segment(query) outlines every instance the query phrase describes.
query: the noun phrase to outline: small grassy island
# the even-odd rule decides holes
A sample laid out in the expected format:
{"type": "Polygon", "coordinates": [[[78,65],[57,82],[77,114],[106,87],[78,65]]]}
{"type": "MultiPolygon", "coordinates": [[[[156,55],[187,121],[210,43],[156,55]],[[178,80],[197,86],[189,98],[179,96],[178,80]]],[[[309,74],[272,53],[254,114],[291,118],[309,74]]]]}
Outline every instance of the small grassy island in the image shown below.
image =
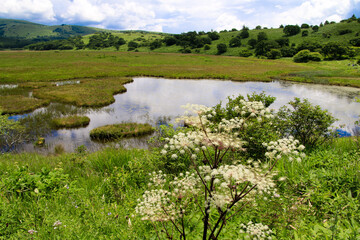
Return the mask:
{"type": "Polygon", "coordinates": [[[56,128],[60,129],[61,128],[76,128],[83,127],[87,126],[90,122],[90,118],[86,116],[82,116],[74,115],[75,116],[70,116],[58,118],[54,119],[53,122],[56,128]]]}
{"type": "Polygon", "coordinates": [[[121,123],[123,124],[119,124],[107,125],[96,128],[90,131],[90,137],[93,139],[105,141],[113,140],[118,139],[124,137],[135,137],[153,133],[154,130],[150,124],[130,123],[121,123]]]}

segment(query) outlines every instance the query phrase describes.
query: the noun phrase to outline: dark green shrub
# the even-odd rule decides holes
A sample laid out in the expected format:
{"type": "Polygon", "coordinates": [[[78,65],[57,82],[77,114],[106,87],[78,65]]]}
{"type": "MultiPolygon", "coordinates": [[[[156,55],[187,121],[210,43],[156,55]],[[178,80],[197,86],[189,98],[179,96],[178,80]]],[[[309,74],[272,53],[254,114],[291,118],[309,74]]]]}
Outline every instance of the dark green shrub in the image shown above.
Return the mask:
{"type": "Polygon", "coordinates": [[[204,47],[204,50],[210,50],[210,45],[206,44],[204,47]]]}
{"type": "Polygon", "coordinates": [[[278,49],[271,49],[266,55],[268,59],[277,59],[281,58],[281,51],[278,49]]]}
{"type": "Polygon", "coordinates": [[[266,40],[268,40],[268,37],[266,33],[264,32],[259,32],[257,36],[257,40],[258,42],[266,40]]]}
{"type": "Polygon", "coordinates": [[[241,45],[241,39],[238,37],[234,37],[230,40],[229,45],[231,47],[240,47],[241,45]]]}
{"type": "Polygon", "coordinates": [[[246,49],[244,49],[240,51],[239,54],[240,57],[249,57],[253,55],[251,51],[246,49]]]}
{"type": "Polygon", "coordinates": [[[320,53],[316,52],[310,52],[309,56],[309,60],[312,61],[321,61],[322,59],[322,55],[320,53]]]}
{"type": "Polygon", "coordinates": [[[297,52],[295,48],[286,46],[284,47],[283,47],[280,49],[281,53],[282,56],[285,57],[293,57],[296,53],[297,52]]]}
{"type": "Polygon", "coordinates": [[[249,37],[249,31],[247,29],[243,29],[243,31],[242,29],[239,35],[239,36],[241,39],[245,39],[249,37]]]}
{"type": "Polygon", "coordinates": [[[309,34],[308,30],[304,30],[303,32],[302,30],[302,37],[305,37],[309,35],[309,34]]]}
{"type": "Polygon", "coordinates": [[[301,29],[298,25],[286,25],[283,30],[283,32],[284,32],[286,36],[292,36],[297,34],[300,33],[301,29]]]}
{"type": "Polygon", "coordinates": [[[277,115],[276,126],[280,133],[284,136],[293,136],[297,139],[304,145],[309,147],[313,147],[322,143],[329,139],[333,136],[330,127],[336,120],[327,110],[322,110],[320,106],[316,105],[317,106],[312,105],[306,98],[302,101],[298,98],[294,98],[294,100],[289,102],[290,107],[286,106],[281,107],[277,115]]]}
{"type": "Polygon", "coordinates": [[[225,53],[227,50],[227,45],[223,43],[221,43],[217,45],[217,51],[218,49],[217,54],[219,55],[225,53]]]}

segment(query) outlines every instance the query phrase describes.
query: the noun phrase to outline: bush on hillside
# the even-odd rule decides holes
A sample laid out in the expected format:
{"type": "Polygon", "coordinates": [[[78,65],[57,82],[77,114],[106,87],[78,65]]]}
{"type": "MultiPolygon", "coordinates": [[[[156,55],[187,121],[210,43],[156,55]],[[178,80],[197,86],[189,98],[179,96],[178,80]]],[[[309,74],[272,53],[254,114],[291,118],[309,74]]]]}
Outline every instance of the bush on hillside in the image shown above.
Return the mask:
{"type": "Polygon", "coordinates": [[[271,49],[266,55],[268,59],[277,59],[281,58],[282,54],[281,56],[281,51],[278,49],[271,49]]]}
{"type": "Polygon", "coordinates": [[[309,50],[305,49],[306,50],[302,50],[295,55],[293,59],[294,62],[302,62],[317,61],[321,61],[322,59],[322,55],[320,53],[316,52],[310,52],[309,50]]]}
{"type": "Polygon", "coordinates": [[[292,36],[297,34],[300,33],[301,29],[298,25],[286,25],[283,30],[284,34],[287,36],[292,36]]]}
{"type": "Polygon", "coordinates": [[[249,57],[253,55],[251,51],[246,49],[244,49],[240,51],[239,54],[240,57],[249,57]]]}
{"type": "Polygon", "coordinates": [[[217,51],[218,49],[217,54],[220,55],[226,52],[227,50],[227,45],[223,43],[221,43],[217,45],[217,51]]]}

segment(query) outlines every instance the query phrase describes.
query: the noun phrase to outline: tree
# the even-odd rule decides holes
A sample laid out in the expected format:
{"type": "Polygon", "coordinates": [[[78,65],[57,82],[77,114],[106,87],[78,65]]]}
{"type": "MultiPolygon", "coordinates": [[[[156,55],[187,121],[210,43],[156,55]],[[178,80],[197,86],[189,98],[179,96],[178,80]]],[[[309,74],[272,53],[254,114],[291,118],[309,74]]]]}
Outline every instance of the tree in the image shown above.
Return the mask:
{"type": "Polygon", "coordinates": [[[161,40],[157,39],[153,41],[150,43],[150,49],[153,50],[157,48],[159,48],[163,45],[162,44],[161,40]]]}
{"type": "Polygon", "coordinates": [[[227,45],[223,43],[219,43],[221,44],[217,44],[217,51],[218,49],[217,54],[220,55],[226,52],[227,50],[227,45]]]}
{"type": "Polygon", "coordinates": [[[321,45],[317,42],[313,41],[305,41],[307,40],[304,41],[297,46],[297,51],[300,51],[306,49],[310,50],[312,52],[317,51],[321,49],[321,45]]]}
{"type": "Polygon", "coordinates": [[[173,36],[166,36],[163,41],[165,41],[163,42],[167,45],[165,46],[171,46],[176,44],[177,43],[177,39],[173,36]]]}
{"type": "Polygon", "coordinates": [[[211,31],[213,32],[209,32],[207,33],[208,37],[212,38],[210,39],[213,40],[217,40],[221,37],[220,36],[216,31],[211,31]]]}
{"type": "Polygon", "coordinates": [[[302,37],[304,37],[308,36],[309,33],[308,30],[304,30],[303,32],[302,30],[302,37]]]}
{"type": "Polygon", "coordinates": [[[139,44],[138,43],[134,41],[130,41],[129,43],[128,41],[128,51],[130,51],[134,50],[139,47],[139,44]]]}
{"type": "Polygon", "coordinates": [[[241,39],[245,39],[249,37],[249,31],[247,29],[243,29],[243,31],[242,29],[239,35],[241,39]]]}
{"type": "Polygon", "coordinates": [[[248,42],[248,44],[252,49],[255,48],[256,44],[257,44],[257,40],[255,39],[250,39],[248,42]]]}
{"type": "Polygon", "coordinates": [[[124,45],[125,43],[126,45],[126,41],[122,38],[117,37],[117,38],[114,43],[114,48],[115,46],[116,50],[119,50],[120,46],[124,45]]]}
{"type": "Polygon", "coordinates": [[[233,37],[229,42],[229,46],[232,47],[240,47],[241,45],[241,41],[239,37],[233,37]]]}
{"type": "Polygon", "coordinates": [[[321,50],[325,57],[327,57],[330,59],[335,60],[342,59],[342,56],[347,54],[347,48],[341,44],[339,43],[334,42],[330,42],[328,43],[322,47],[322,50],[321,50]]]}
{"type": "Polygon", "coordinates": [[[270,49],[270,51],[268,51],[266,55],[268,59],[277,59],[281,58],[282,54],[281,56],[281,51],[278,49],[270,49]]]}
{"type": "Polygon", "coordinates": [[[315,25],[312,27],[312,29],[314,32],[318,32],[319,28],[319,26],[315,25]]]}
{"type": "Polygon", "coordinates": [[[267,53],[272,49],[276,49],[280,48],[279,44],[276,41],[272,40],[267,40],[265,41],[261,41],[256,44],[255,49],[255,55],[258,56],[267,56],[267,53]]]}
{"type": "Polygon", "coordinates": [[[286,36],[292,36],[297,34],[300,33],[301,29],[298,25],[286,25],[283,30],[283,32],[284,32],[286,36]]]}
{"type": "Polygon", "coordinates": [[[306,28],[304,29],[310,28],[309,24],[303,23],[301,26],[302,29],[306,28]]]}
{"type": "Polygon", "coordinates": [[[263,41],[268,39],[267,34],[264,32],[259,32],[257,36],[257,40],[258,42],[263,41]]]}

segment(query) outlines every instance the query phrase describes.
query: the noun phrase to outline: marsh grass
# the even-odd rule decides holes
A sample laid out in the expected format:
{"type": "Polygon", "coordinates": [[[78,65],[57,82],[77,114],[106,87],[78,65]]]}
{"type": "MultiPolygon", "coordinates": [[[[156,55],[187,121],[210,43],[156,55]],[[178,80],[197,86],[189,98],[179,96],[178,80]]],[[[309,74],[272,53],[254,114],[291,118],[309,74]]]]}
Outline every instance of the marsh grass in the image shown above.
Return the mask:
{"type": "Polygon", "coordinates": [[[53,119],[54,126],[57,128],[76,128],[83,127],[87,126],[90,122],[90,118],[86,117],[88,116],[83,116],[73,115],[75,116],[70,116],[58,118],[53,119]]]}
{"type": "Polygon", "coordinates": [[[8,95],[4,96],[0,96],[0,108],[2,109],[2,113],[5,114],[14,114],[25,113],[30,112],[38,108],[48,105],[51,102],[47,99],[39,99],[26,97],[22,95],[8,95]]]}
{"type": "Polygon", "coordinates": [[[126,89],[123,85],[132,81],[132,79],[128,78],[108,78],[104,79],[87,79],[81,80],[81,84],[68,85],[56,86],[54,85],[34,90],[34,96],[41,99],[47,99],[53,101],[71,104],[82,107],[99,107],[108,105],[114,102],[115,100],[113,96],[114,94],[126,92],[126,89]]]}
{"type": "Polygon", "coordinates": [[[90,131],[90,135],[91,139],[103,141],[109,141],[119,139],[125,137],[135,137],[150,134],[154,132],[154,131],[153,127],[149,124],[145,123],[146,124],[134,123],[123,123],[119,124],[107,125],[96,128],[90,131]]]}

